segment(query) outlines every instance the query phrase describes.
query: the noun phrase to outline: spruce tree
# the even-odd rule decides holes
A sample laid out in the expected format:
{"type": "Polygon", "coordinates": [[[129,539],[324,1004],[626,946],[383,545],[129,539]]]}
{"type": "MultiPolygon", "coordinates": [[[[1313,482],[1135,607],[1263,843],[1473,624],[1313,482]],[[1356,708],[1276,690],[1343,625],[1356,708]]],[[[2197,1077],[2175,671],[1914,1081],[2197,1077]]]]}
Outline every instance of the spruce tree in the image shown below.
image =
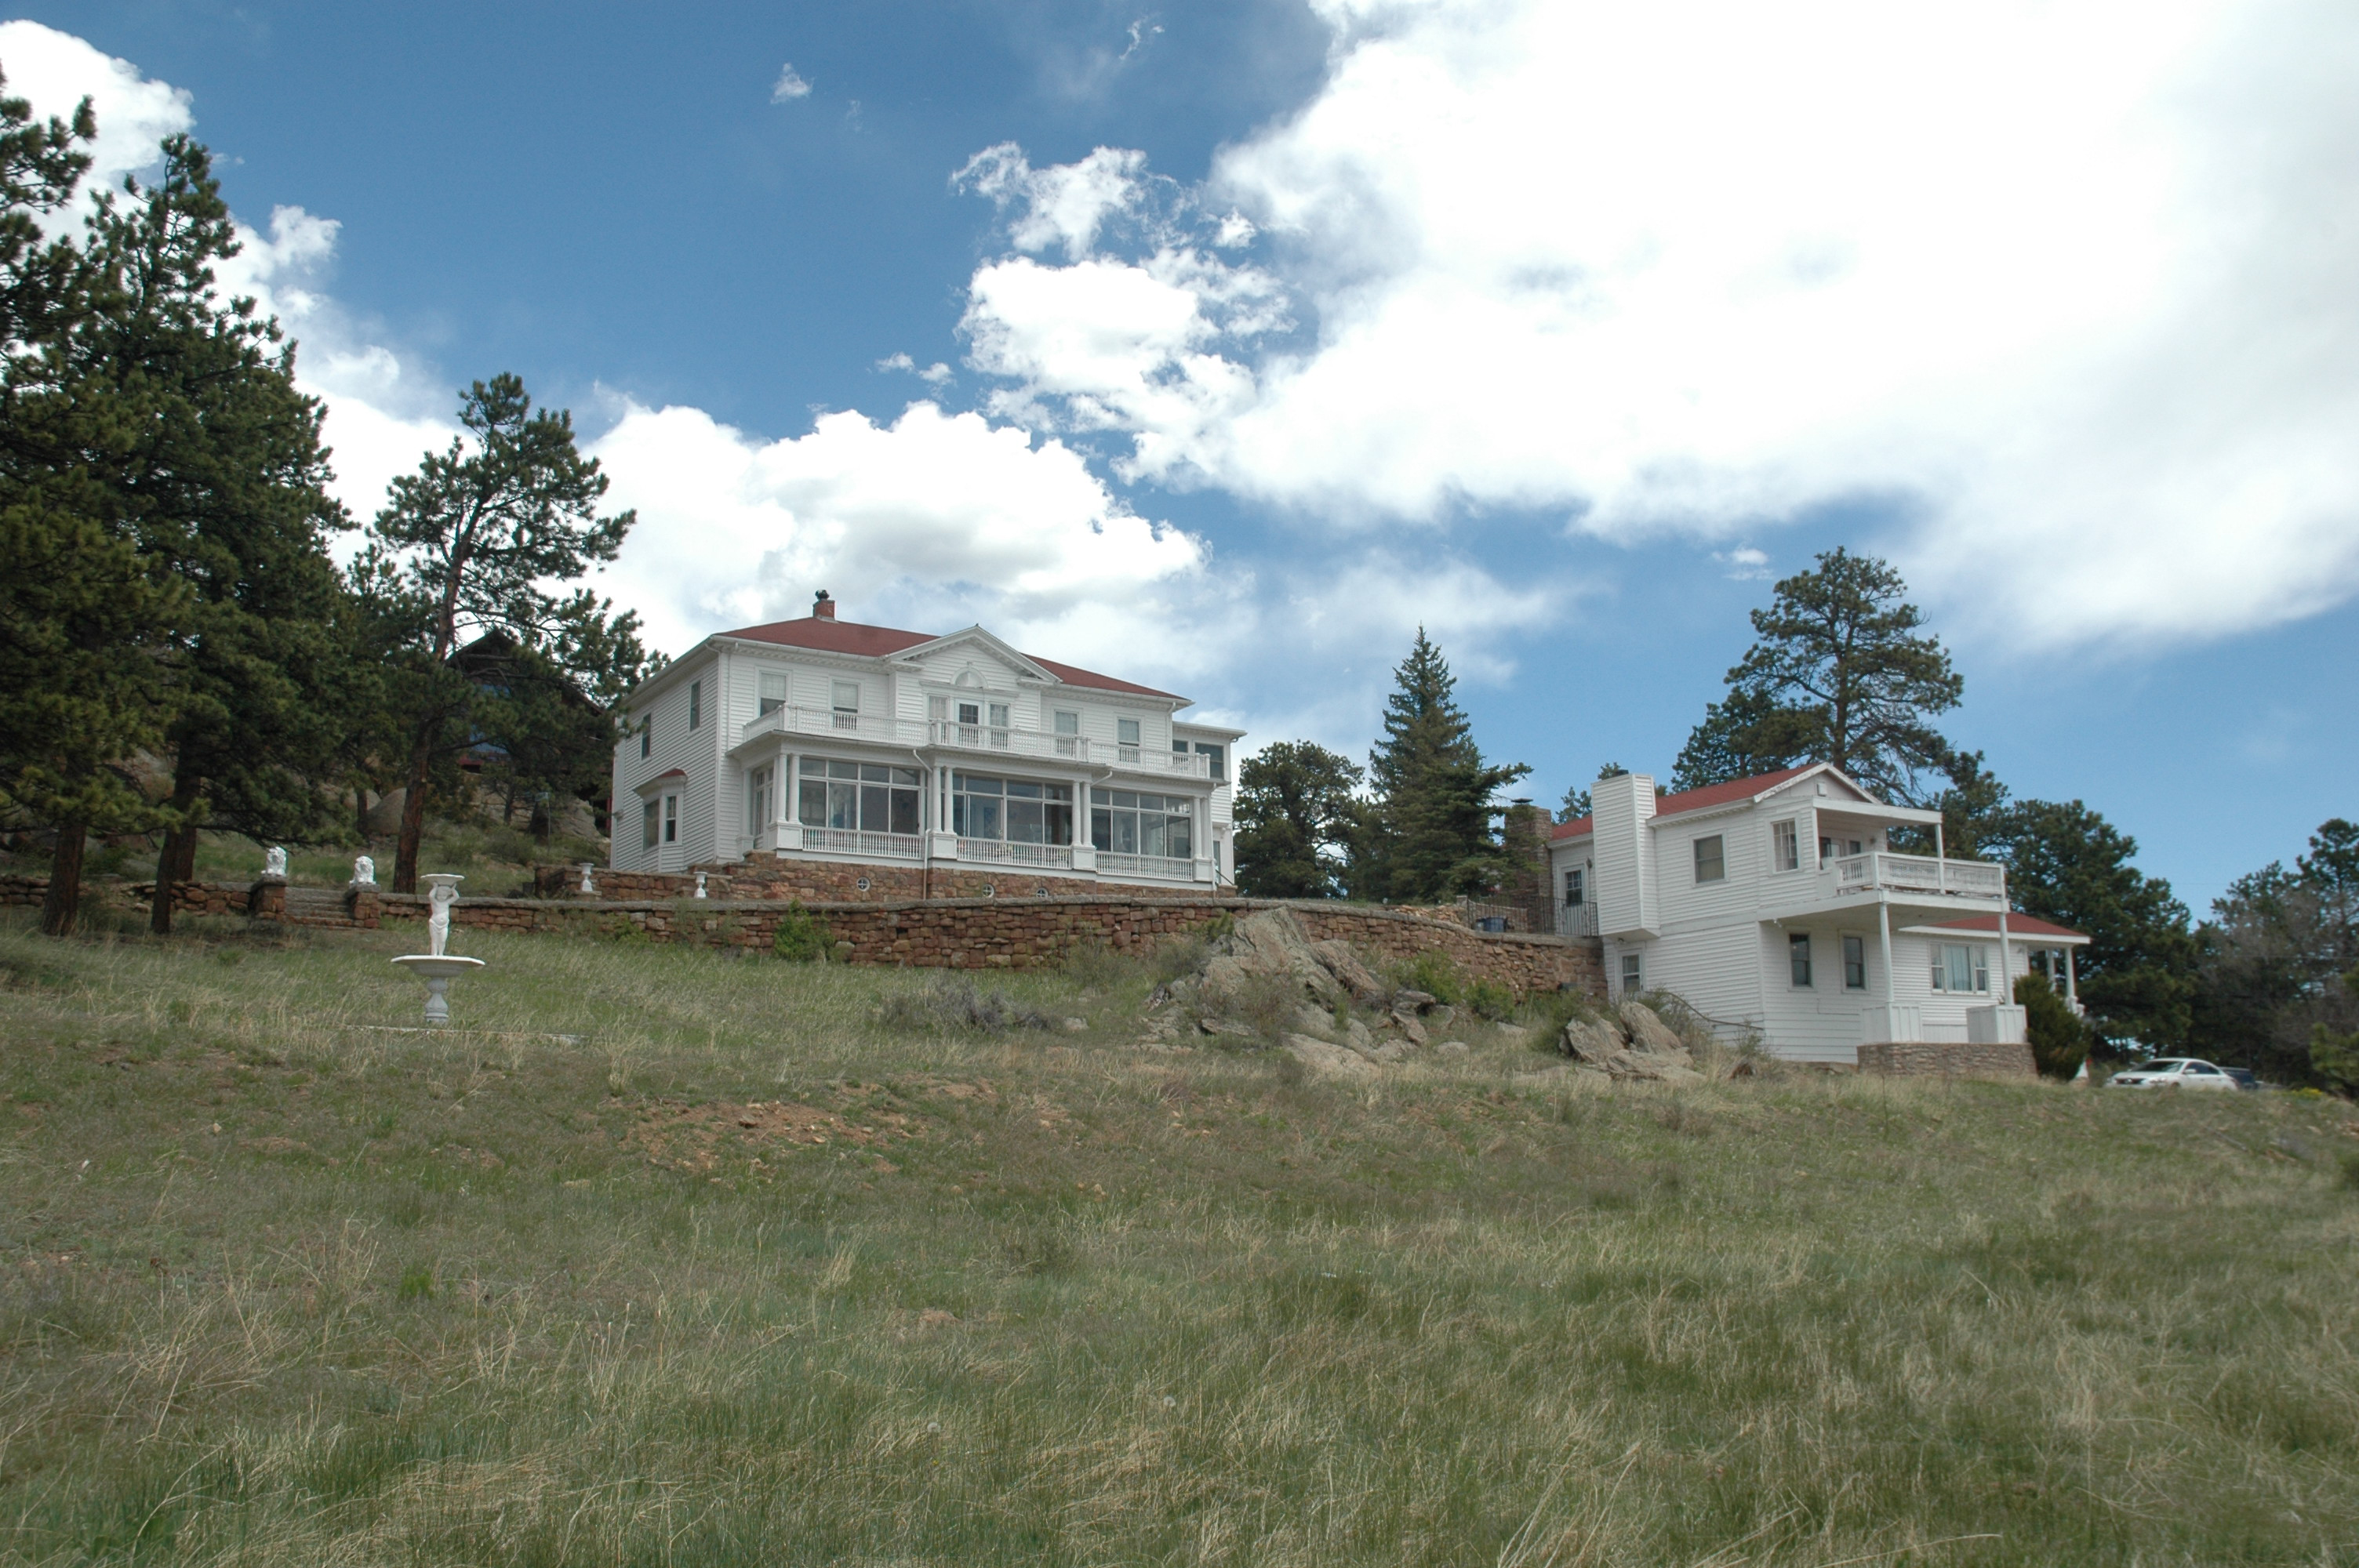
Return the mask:
{"type": "Polygon", "coordinates": [[[1347,877],[1354,896],[1416,902],[1487,891],[1507,871],[1494,823],[1501,811],[1492,801],[1496,791],[1530,772],[1525,764],[1495,765],[1485,761],[1473,737],[1469,719],[1454,700],[1454,678],[1443,656],[1420,626],[1408,655],[1396,670],[1396,689],[1386,699],[1382,739],[1372,751],[1367,777],[1375,794],[1354,835],[1347,877]]]}

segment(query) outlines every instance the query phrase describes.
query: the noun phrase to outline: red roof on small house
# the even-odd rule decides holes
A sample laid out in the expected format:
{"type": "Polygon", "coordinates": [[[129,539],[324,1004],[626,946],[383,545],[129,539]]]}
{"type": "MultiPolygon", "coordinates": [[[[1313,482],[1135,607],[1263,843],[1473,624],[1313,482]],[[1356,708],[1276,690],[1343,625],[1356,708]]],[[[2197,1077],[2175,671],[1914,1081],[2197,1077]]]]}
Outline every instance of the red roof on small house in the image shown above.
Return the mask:
{"type": "MultiPolygon", "coordinates": [[[[883,657],[938,640],[937,635],[840,621],[831,617],[813,616],[724,632],[722,636],[860,656],[883,657]]],[[[1179,700],[1176,695],[1031,654],[1024,655],[1069,685],[1179,700]]]]}
{"type": "MultiPolygon", "coordinates": [[[[1657,819],[1721,806],[1756,795],[1801,773],[1816,764],[1804,764],[1762,774],[1657,797],[1655,816],[1657,819]]],[[[1551,839],[1567,839],[1589,835],[1594,831],[1594,816],[1588,816],[1558,826],[1551,834],[1551,839]]]]}
{"type": "MultiPolygon", "coordinates": [[[[2020,913],[2010,913],[2006,917],[2008,932],[2011,937],[2023,935],[2065,937],[2089,940],[2085,933],[2020,913]]],[[[1951,931],[1996,934],[2000,917],[1995,914],[1971,916],[1935,924],[1937,929],[1951,931]]]]}

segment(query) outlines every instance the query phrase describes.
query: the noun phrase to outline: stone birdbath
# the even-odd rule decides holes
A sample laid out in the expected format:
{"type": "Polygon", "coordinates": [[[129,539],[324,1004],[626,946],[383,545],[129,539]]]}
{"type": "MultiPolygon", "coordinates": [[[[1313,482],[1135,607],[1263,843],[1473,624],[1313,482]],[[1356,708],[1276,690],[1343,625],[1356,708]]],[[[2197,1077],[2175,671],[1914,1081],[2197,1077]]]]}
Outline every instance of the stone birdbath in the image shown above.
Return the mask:
{"type": "Polygon", "coordinates": [[[451,908],[458,900],[457,885],[463,878],[456,874],[438,873],[423,877],[428,885],[429,950],[427,954],[397,957],[390,960],[423,980],[428,989],[424,1014],[429,1024],[440,1026],[449,1023],[448,989],[452,979],[485,966],[484,960],[447,954],[451,908]]]}

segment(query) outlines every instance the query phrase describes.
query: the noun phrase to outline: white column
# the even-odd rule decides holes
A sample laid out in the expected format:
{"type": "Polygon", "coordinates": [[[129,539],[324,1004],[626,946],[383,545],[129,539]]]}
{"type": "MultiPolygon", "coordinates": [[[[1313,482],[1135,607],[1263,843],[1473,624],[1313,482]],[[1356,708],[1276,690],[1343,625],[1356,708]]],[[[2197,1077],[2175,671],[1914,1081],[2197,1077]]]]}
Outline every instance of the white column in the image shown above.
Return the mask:
{"type": "Polygon", "coordinates": [[[1888,904],[1880,892],[1878,901],[1880,960],[1882,964],[1886,995],[1885,1037],[1889,1040],[1894,1035],[1897,1007],[1896,975],[1892,960],[1888,904]]]}

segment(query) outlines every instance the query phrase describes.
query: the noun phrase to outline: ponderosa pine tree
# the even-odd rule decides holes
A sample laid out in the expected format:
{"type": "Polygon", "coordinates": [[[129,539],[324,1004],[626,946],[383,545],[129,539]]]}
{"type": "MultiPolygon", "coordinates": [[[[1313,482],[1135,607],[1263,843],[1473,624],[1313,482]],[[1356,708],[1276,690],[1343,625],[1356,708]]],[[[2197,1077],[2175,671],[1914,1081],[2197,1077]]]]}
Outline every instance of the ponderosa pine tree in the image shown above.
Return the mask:
{"type": "Polygon", "coordinates": [[[144,558],[186,591],[169,637],[171,655],[155,673],[168,687],[173,711],[158,754],[171,776],[150,924],[159,935],[171,929],[171,883],[191,877],[199,831],[209,827],[275,841],[315,837],[329,825],[321,784],[345,718],[345,672],[332,632],[342,584],[326,550],[326,531],[348,525],[330,494],[320,403],[295,389],[292,348],[248,300],[221,298],[214,268],[240,249],[205,147],[177,135],[163,142],[160,172],[152,183],[126,182],[124,198],[99,211],[91,226],[91,254],[112,285],[111,303],[89,323],[92,371],[141,415],[104,478],[144,558]]]}
{"type": "Polygon", "coordinates": [[[1502,814],[1492,799],[1499,789],[1530,773],[1525,764],[1495,765],[1484,759],[1471,733],[1471,723],[1454,700],[1454,677],[1440,652],[1419,627],[1410,652],[1396,671],[1396,689],[1387,697],[1383,720],[1384,737],[1372,751],[1367,777],[1375,794],[1354,832],[1345,877],[1353,896],[1414,902],[1488,891],[1508,871],[1494,821],[1502,814]]]}
{"type": "Polygon", "coordinates": [[[177,616],[188,596],[143,543],[120,482],[137,433],[154,412],[107,373],[104,320],[127,306],[118,281],[90,248],[49,232],[55,215],[75,199],[96,128],[87,100],[71,122],[36,121],[24,99],[0,99],[0,810],[55,835],[42,929],[63,935],[77,923],[84,848],[91,831],[143,831],[162,819],[123,764],[159,744],[174,702],[168,675],[177,616]]]}
{"type": "Polygon", "coordinates": [[[520,378],[505,373],[473,384],[461,402],[462,434],[443,454],[428,454],[416,472],[393,481],[390,502],[370,526],[388,581],[397,581],[419,617],[409,628],[400,694],[408,753],[394,884],[397,891],[414,892],[429,790],[438,758],[472,742],[469,721],[481,690],[451,659],[463,642],[489,630],[503,632],[524,647],[543,651],[559,643],[570,626],[584,636],[613,631],[612,608],[583,589],[560,599],[542,585],[578,579],[593,563],[613,560],[636,516],[630,512],[600,516],[596,507],[609,486],[596,461],[578,452],[569,411],[535,409],[520,378]]]}
{"type": "Polygon", "coordinates": [[[1341,859],[1347,847],[1364,774],[1349,759],[1309,741],[1271,743],[1243,762],[1237,778],[1234,849],[1239,891],[1250,897],[1327,898],[1336,896],[1341,859]]]}
{"type": "Polygon", "coordinates": [[[1920,773],[1947,769],[1952,751],[1929,720],[1958,706],[1963,685],[1937,638],[1921,633],[1923,617],[1905,598],[1906,584],[1886,562],[1838,548],[1818,556],[1815,568],[1777,583],[1771,606],[1750,614],[1758,640],[1726,677],[1728,691],[1690,736],[1675,766],[1674,788],[1690,789],[1787,767],[1806,760],[1826,761],[1886,798],[1915,801],[1920,773]]]}

